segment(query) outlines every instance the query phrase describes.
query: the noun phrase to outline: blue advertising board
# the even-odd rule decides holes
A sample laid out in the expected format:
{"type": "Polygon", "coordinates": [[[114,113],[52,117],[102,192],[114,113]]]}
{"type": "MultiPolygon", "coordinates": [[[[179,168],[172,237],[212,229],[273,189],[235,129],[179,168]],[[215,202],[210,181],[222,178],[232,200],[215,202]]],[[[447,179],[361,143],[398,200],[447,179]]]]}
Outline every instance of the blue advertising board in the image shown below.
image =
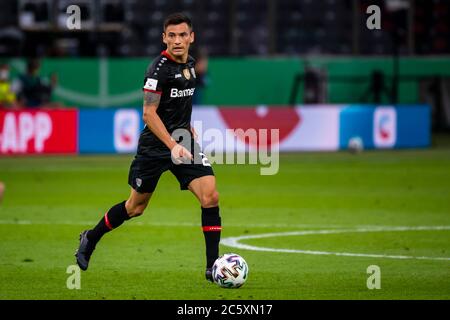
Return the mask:
{"type": "Polygon", "coordinates": [[[385,106],[352,105],[347,107],[342,107],[339,119],[340,145],[340,149],[346,149],[350,139],[356,137],[361,138],[366,149],[378,148],[382,149],[387,148],[418,148],[430,146],[431,140],[431,111],[429,105],[413,105],[385,106]]]}
{"type": "MultiPolygon", "coordinates": [[[[421,148],[430,146],[431,140],[431,111],[429,105],[409,105],[387,106],[364,105],[334,106],[329,105],[316,108],[323,110],[323,116],[332,113],[338,116],[328,118],[333,119],[333,123],[327,123],[328,131],[316,128],[317,124],[312,117],[304,117],[297,125],[295,132],[302,132],[307,129],[304,133],[309,135],[307,141],[318,144],[309,146],[312,149],[320,149],[320,145],[314,138],[316,134],[332,134],[336,142],[334,150],[341,149],[347,149],[350,139],[357,137],[361,139],[365,149],[421,148]],[[336,130],[330,130],[331,126],[336,130]]],[[[135,153],[140,133],[143,128],[142,113],[141,108],[131,109],[79,109],[79,153],[135,153]]],[[[227,130],[227,124],[221,112],[206,112],[205,121],[216,126],[215,130],[227,130]]],[[[305,149],[301,139],[290,139],[286,136],[285,140],[289,140],[289,151],[301,151],[305,149]]],[[[243,126],[252,127],[252,123],[241,123],[243,119],[238,119],[243,126]]],[[[270,123],[274,127],[282,127],[284,123],[270,123]]],[[[278,117],[275,121],[285,121],[278,117]]],[[[281,144],[280,152],[284,150],[281,144]]],[[[320,124],[324,121],[322,116],[320,124]]]]}
{"type": "Polygon", "coordinates": [[[143,127],[143,123],[140,110],[136,109],[102,109],[98,110],[88,109],[81,109],[79,112],[79,153],[134,153],[136,149],[140,132],[143,127]]]}

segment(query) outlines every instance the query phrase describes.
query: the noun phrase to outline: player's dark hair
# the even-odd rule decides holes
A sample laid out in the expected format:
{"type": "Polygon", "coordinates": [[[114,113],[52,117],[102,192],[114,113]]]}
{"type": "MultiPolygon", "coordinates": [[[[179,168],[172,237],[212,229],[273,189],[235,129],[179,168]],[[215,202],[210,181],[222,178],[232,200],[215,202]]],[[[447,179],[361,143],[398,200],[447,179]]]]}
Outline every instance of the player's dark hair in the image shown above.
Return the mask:
{"type": "Polygon", "coordinates": [[[182,23],[186,23],[192,31],[193,29],[193,27],[191,19],[186,15],[182,13],[175,13],[171,14],[165,19],[164,24],[164,32],[168,26],[171,25],[177,25],[182,23]]]}

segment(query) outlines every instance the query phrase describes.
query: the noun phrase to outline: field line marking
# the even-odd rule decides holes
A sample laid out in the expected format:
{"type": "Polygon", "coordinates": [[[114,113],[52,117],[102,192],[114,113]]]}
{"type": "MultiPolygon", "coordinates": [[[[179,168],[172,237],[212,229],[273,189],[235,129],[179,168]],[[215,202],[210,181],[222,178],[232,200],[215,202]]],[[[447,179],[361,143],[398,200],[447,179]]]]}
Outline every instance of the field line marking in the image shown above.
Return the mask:
{"type": "Polygon", "coordinates": [[[226,246],[241,249],[257,251],[293,253],[297,253],[317,255],[329,255],[355,257],[385,258],[394,259],[408,259],[431,260],[437,260],[450,261],[450,257],[434,257],[416,256],[394,255],[372,254],[337,252],[332,252],[308,250],[284,249],[271,248],[248,245],[240,242],[240,241],[250,239],[256,239],[287,236],[298,236],[322,234],[356,233],[397,231],[413,231],[436,230],[450,230],[450,226],[424,226],[408,227],[403,226],[399,227],[377,227],[334,230],[312,230],[274,233],[270,233],[255,235],[249,235],[234,237],[229,237],[222,239],[220,243],[226,246]]]}
{"type": "MultiPolygon", "coordinates": [[[[354,229],[338,229],[316,230],[310,230],[287,232],[270,233],[223,238],[220,243],[226,246],[247,250],[273,252],[295,253],[299,253],[317,255],[330,255],[356,257],[388,258],[395,259],[441,260],[450,261],[450,257],[427,257],[415,256],[393,255],[370,254],[339,252],[331,252],[308,250],[284,249],[261,247],[239,243],[243,240],[287,236],[295,236],[325,234],[352,233],[379,232],[396,231],[446,230],[450,230],[450,226],[417,226],[413,227],[401,226],[396,227],[388,226],[360,226],[354,229]]],[[[0,220],[0,225],[88,225],[92,225],[96,223],[95,221],[42,221],[20,220],[0,220]]],[[[302,224],[298,225],[292,224],[247,224],[243,225],[235,224],[227,224],[227,226],[234,227],[276,227],[280,228],[311,227],[315,227],[344,228],[340,225],[314,225],[302,224]]],[[[200,227],[200,223],[180,222],[173,223],[163,222],[136,222],[128,225],[133,226],[141,226],[196,227],[200,227]]]]}

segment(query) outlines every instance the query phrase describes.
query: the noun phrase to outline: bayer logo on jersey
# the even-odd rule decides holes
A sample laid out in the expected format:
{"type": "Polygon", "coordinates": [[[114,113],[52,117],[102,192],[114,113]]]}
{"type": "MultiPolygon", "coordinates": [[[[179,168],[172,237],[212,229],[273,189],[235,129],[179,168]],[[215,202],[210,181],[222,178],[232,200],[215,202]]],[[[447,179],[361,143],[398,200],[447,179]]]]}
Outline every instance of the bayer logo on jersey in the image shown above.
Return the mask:
{"type": "Polygon", "coordinates": [[[130,110],[119,110],[115,112],[114,119],[114,146],[117,152],[122,153],[130,153],[135,152],[138,144],[139,136],[140,122],[140,118],[139,114],[137,110],[130,110]]]}

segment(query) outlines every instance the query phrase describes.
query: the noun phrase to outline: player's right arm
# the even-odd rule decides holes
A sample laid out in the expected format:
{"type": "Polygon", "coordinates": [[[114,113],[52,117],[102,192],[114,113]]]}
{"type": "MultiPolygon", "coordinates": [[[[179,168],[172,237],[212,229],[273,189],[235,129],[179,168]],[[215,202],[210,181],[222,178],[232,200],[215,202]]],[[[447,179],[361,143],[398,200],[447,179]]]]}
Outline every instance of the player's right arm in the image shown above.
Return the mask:
{"type": "Polygon", "coordinates": [[[170,135],[167,130],[164,124],[160,118],[156,111],[159,105],[161,93],[152,92],[148,91],[144,91],[143,112],[143,119],[148,128],[171,150],[175,145],[176,143],[170,135]]]}
{"type": "Polygon", "coordinates": [[[192,157],[191,153],[186,149],[180,145],[172,138],[164,124],[159,116],[156,112],[161,98],[161,93],[149,91],[144,91],[143,112],[143,119],[148,128],[156,135],[158,139],[164,143],[171,151],[172,155],[176,161],[180,163],[183,161],[180,159],[191,159],[192,157]]]}

